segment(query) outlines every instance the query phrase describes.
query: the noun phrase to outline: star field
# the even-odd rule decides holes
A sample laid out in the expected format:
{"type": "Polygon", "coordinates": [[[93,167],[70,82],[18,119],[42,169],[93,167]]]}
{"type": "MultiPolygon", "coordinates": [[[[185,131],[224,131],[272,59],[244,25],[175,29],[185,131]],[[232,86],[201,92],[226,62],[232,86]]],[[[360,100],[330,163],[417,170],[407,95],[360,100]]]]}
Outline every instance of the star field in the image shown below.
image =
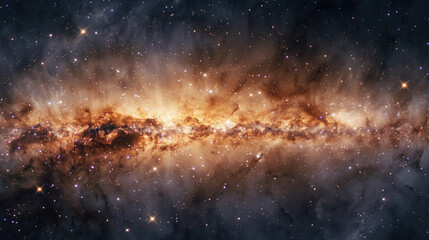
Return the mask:
{"type": "Polygon", "coordinates": [[[123,1],[113,0],[73,1],[11,1],[0,1],[0,235],[8,239],[427,239],[429,235],[429,24],[428,3],[422,0],[402,1],[302,1],[258,0],[244,1],[222,0],[123,1]]]}

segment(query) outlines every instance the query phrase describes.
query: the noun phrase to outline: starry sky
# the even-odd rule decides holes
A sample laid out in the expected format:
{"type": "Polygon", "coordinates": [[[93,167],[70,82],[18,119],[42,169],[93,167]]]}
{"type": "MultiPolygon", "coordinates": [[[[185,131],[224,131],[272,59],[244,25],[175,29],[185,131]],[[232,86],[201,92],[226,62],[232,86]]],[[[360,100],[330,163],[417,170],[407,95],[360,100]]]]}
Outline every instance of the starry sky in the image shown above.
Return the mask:
{"type": "Polygon", "coordinates": [[[108,0],[76,1],[48,0],[40,1],[4,0],[0,5],[0,235],[10,239],[428,239],[429,232],[429,2],[422,0],[397,1],[355,0],[303,1],[281,0],[160,0],[130,1],[108,0]]]}

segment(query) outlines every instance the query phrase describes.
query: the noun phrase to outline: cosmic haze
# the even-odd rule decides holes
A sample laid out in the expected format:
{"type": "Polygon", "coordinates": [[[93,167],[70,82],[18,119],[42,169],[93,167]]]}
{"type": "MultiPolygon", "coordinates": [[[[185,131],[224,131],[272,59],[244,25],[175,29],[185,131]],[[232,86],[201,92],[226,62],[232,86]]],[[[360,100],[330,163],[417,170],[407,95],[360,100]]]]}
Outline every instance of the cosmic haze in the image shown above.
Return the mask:
{"type": "Polygon", "coordinates": [[[0,239],[340,239],[429,239],[429,2],[425,0],[241,0],[91,0],[81,1],[51,0],[1,0],[0,6],[0,239]]]}

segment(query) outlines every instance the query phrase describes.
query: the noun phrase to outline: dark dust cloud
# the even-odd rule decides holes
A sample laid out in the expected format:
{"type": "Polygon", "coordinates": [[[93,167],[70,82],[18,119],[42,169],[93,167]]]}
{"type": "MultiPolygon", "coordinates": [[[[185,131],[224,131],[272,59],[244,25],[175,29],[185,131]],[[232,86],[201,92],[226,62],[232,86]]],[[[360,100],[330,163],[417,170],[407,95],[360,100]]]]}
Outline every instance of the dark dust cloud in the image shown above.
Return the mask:
{"type": "Polygon", "coordinates": [[[129,1],[107,0],[79,1],[39,1],[7,0],[0,2],[0,233],[4,239],[427,239],[429,235],[429,16],[427,1],[343,1],[339,0],[323,1],[205,1],[129,1]]]}

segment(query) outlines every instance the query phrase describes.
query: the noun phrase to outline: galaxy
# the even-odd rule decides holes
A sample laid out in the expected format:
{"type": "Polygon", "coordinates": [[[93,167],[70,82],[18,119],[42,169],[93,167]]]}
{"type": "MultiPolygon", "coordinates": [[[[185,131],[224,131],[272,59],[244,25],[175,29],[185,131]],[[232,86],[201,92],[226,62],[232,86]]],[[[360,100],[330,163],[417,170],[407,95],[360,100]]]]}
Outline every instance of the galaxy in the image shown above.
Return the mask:
{"type": "Polygon", "coordinates": [[[429,2],[422,0],[398,1],[361,0],[299,1],[273,0],[160,0],[130,1],[108,0],[76,1],[48,0],[41,1],[8,0],[0,2],[0,232],[3,239],[429,239],[429,2]]]}

